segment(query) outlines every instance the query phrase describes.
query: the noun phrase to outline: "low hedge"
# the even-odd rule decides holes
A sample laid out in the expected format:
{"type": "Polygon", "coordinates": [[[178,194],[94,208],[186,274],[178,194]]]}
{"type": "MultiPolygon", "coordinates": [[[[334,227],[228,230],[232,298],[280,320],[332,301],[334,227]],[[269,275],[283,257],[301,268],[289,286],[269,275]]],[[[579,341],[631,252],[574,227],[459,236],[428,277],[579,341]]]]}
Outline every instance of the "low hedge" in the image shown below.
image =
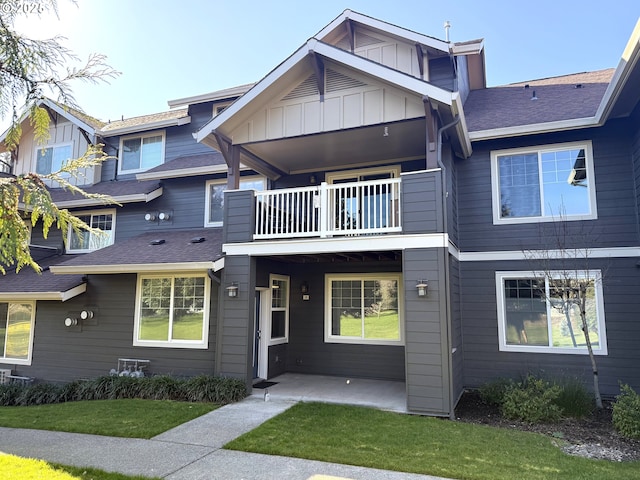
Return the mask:
{"type": "Polygon", "coordinates": [[[231,378],[202,375],[190,378],[177,378],[165,375],[138,378],[121,376],[104,376],[88,380],[79,380],[63,385],[41,383],[25,386],[14,384],[0,385],[0,406],[24,406],[50,404],[74,401],[140,398],[139,399],[184,401],[189,402],[209,402],[219,404],[225,404],[239,401],[247,395],[246,385],[243,381],[231,378]]]}

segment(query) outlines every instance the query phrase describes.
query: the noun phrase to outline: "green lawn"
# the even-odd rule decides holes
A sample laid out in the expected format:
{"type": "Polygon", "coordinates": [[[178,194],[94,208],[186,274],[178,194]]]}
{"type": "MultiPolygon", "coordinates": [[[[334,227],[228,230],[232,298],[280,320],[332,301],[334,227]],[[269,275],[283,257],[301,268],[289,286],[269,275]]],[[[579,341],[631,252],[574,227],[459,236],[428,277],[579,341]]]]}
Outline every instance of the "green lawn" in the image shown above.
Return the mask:
{"type": "MultiPolygon", "coordinates": [[[[203,333],[203,313],[186,314],[173,322],[173,327],[172,336],[174,340],[201,340],[203,333]]],[[[140,328],[140,338],[146,340],[155,340],[164,341],[168,340],[169,330],[169,320],[168,316],[158,315],[147,315],[142,318],[140,328]]]]}
{"type": "Polygon", "coordinates": [[[374,314],[369,314],[364,317],[364,337],[362,330],[362,319],[358,316],[353,316],[346,314],[340,315],[340,335],[354,337],[372,339],[380,339],[395,340],[399,339],[399,331],[398,312],[395,310],[383,310],[380,315],[374,314]]]}
{"type": "Polygon", "coordinates": [[[174,427],[214,410],[217,406],[210,403],[193,403],[155,400],[124,399],[116,400],[70,402],[58,404],[22,407],[0,407],[0,427],[28,428],[133,438],[150,438],[174,427]]]}
{"type": "Polygon", "coordinates": [[[470,480],[601,480],[605,479],[628,480],[639,478],[640,462],[617,463],[567,456],[555,444],[556,440],[542,435],[427,417],[398,414],[359,407],[313,403],[300,403],[252,431],[229,443],[225,448],[268,454],[296,457],[376,468],[470,480]]]}

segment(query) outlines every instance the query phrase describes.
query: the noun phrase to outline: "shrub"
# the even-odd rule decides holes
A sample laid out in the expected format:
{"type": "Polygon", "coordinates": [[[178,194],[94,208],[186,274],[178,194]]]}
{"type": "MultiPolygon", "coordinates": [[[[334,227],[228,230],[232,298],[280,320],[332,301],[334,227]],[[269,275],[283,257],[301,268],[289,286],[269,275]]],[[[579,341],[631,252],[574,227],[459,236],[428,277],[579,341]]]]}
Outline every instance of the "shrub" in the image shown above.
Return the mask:
{"type": "Polygon", "coordinates": [[[0,406],[13,406],[17,405],[17,401],[19,396],[23,389],[21,385],[14,383],[0,385],[0,406]]]}
{"type": "Polygon", "coordinates": [[[246,387],[245,383],[237,379],[200,375],[189,379],[185,381],[184,390],[186,400],[193,402],[211,402],[225,404],[233,402],[246,397],[246,387]]]}
{"type": "Polygon", "coordinates": [[[144,377],[138,380],[140,384],[140,397],[142,398],[156,400],[185,400],[184,395],[181,391],[182,390],[181,386],[184,382],[168,375],[157,375],[159,376],[148,377],[144,377]]]}
{"type": "Polygon", "coordinates": [[[587,390],[582,382],[578,378],[572,377],[565,377],[555,382],[561,389],[558,397],[554,403],[559,406],[564,416],[576,418],[582,418],[588,415],[593,411],[594,405],[593,395],[587,390]]]}
{"type": "Polygon", "coordinates": [[[620,434],[626,437],[631,438],[640,439],[640,395],[637,393],[628,385],[623,384],[621,387],[621,394],[617,396],[613,408],[613,425],[620,434]]]}
{"type": "Polygon", "coordinates": [[[486,404],[499,406],[503,404],[505,393],[516,385],[513,380],[505,378],[499,378],[480,386],[479,393],[481,398],[486,404]]]}
{"type": "Polygon", "coordinates": [[[561,387],[550,383],[542,379],[530,375],[522,382],[520,382],[505,392],[501,406],[502,414],[507,418],[534,424],[536,423],[553,422],[561,418],[562,412],[559,406],[555,403],[560,395],[561,387]]]}
{"type": "Polygon", "coordinates": [[[60,399],[60,388],[56,385],[44,383],[41,383],[22,388],[16,400],[16,405],[22,406],[39,405],[44,405],[48,404],[59,403],[60,399]]]}

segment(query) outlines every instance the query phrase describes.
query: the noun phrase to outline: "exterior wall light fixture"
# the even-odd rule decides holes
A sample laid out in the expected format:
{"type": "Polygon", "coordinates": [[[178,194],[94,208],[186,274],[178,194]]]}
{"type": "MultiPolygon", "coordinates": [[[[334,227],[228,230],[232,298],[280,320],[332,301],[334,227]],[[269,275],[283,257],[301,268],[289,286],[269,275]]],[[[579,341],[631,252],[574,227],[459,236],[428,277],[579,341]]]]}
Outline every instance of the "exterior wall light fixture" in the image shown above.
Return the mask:
{"type": "Polygon", "coordinates": [[[421,280],[416,284],[417,293],[419,297],[425,297],[427,294],[428,288],[428,284],[427,280],[421,280]]]}
{"type": "Polygon", "coordinates": [[[169,212],[160,212],[158,216],[159,220],[162,221],[166,221],[170,220],[171,216],[169,212]]]}
{"type": "Polygon", "coordinates": [[[77,318],[73,317],[67,317],[64,321],[65,326],[67,327],[71,327],[76,326],[79,324],[79,320],[77,318]]]}
{"type": "Polygon", "coordinates": [[[233,282],[232,284],[226,287],[228,297],[233,298],[237,297],[239,288],[237,282],[233,282]]]}

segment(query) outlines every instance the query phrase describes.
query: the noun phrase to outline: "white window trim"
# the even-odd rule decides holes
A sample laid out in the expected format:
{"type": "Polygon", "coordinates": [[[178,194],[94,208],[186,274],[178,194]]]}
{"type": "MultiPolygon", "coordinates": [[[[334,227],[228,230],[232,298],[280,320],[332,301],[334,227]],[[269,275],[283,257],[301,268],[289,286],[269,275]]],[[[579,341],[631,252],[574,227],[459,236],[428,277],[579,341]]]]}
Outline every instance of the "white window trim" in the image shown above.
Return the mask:
{"type": "MultiPolygon", "coordinates": [[[[225,178],[221,179],[208,180],[205,184],[205,204],[204,227],[218,227],[223,226],[223,221],[215,222],[209,222],[211,205],[210,198],[210,187],[213,185],[226,185],[228,179],[225,178]]],[[[240,178],[240,186],[243,181],[254,181],[261,180],[263,183],[263,190],[266,189],[266,178],[261,176],[254,175],[252,176],[245,176],[240,178]]]]}
{"type": "MultiPolygon", "coordinates": [[[[27,359],[19,359],[3,357],[0,357],[0,364],[25,365],[27,366],[32,364],[33,343],[34,335],[35,324],[36,308],[36,301],[18,301],[16,302],[4,302],[2,303],[15,304],[13,303],[22,304],[27,304],[32,306],[32,310],[30,328],[29,342],[28,351],[28,355],[27,359]]],[[[0,322],[4,322],[5,328],[7,321],[7,317],[3,317],[5,318],[0,319],[0,322]]],[[[5,348],[3,345],[3,352],[5,348]]],[[[6,343],[6,337],[5,340],[6,343]]]]}
{"type": "MultiPolygon", "coordinates": [[[[38,153],[45,149],[53,148],[52,149],[65,147],[70,146],[71,148],[71,153],[69,159],[72,159],[74,156],[74,141],[67,141],[54,144],[40,145],[36,146],[34,150],[33,172],[37,172],[38,153]]],[[[59,174],[64,177],[68,177],[72,174],[66,173],[59,174]]],[[[55,170],[48,173],[49,174],[57,172],[59,170],[55,170]]],[[[41,175],[48,175],[46,174],[38,174],[41,175]]]]}
{"type": "Polygon", "coordinates": [[[362,344],[371,345],[380,345],[403,346],[405,343],[404,329],[405,331],[403,304],[402,300],[404,297],[402,279],[401,273],[378,273],[354,274],[350,273],[348,274],[325,274],[325,289],[324,342],[329,343],[362,344]],[[331,315],[332,293],[331,282],[334,280],[366,280],[369,279],[394,280],[398,281],[398,305],[399,327],[399,340],[389,340],[367,339],[356,337],[349,337],[332,335],[331,330],[332,322],[331,315]]]}
{"type": "Polygon", "coordinates": [[[268,323],[269,327],[268,344],[269,346],[276,345],[285,344],[289,342],[289,322],[290,300],[290,278],[289,276],[274,274],[270,274],[269,279],[269,289],[270,293],[269,306],[269,314],[268,323]],[[272,299],[273,285],[273,280],[286,281],[286,306],[274,308],[272,299]],[[285,311],[285,336],[283,337],[272,338],[272,313],[275,311],[285,311]]]}
{"type": "MultiPolygon", "coordinates": [[[[74,216],[99,215],[105,215],[112,214],[112,241],[111,245],[115,244],[116,218],[116,209],[104,209],[102,210],[97,210],[74,212],[74,216]]],[[[77,254],[88,253],[97,250],[93,250],[89,248],[83,249],[71,249],[72,239],[73,235],[75,235],[71,226],[69,224],[67,235],[67,247],[66,254],[77,254]]]]}
{"type": "Polygon", "coordinates": [[[586,141],[564,143],[491,151],[491,171],[492,193],[493,224],[498,225],[532,223],[551,222],[564,220],[569,221],[592,220],[597,219],[596,189],[595,184],[594,162],[592,142],[588,140],[586,141]],[[588,188],[590,213],[578,215],[564,215],[560,216],[544,215],[533,217],[513,217],[501,218],[501,211],[498,157],[508,155],[531,153],[542,154],[540,153],[576,149],[585,149],[585,165],[589,182],[588,188]]]}
{"type": "MultiPolygon", "coordinates": [[[[546,279],[550,275],[554,278],[562,278],[564,273],[560,271],[554,272],[528,271],[497,271],[495,275],[496,285],[499,347],[499,351],[514,352],[564,354],[576,354],[583,355],[588,354],[587,348],[562,348],[550,346],[540,346],[508,345],[506,339],[506,319],[505,310],[504,279],[546,279]]],[[[599,339],[599,346],[593,348],[594,355],[608,355],[602,282],[602,275],[600,270],[591,270],[587,272],[583,271],[570,272],[573,278],[589,278],[593,280],[595,290],[599,339]]]]}
{"type": "MultiPolygon", "coordinates": [[[[206,273],[196,274],[192,272],[172,272],[170,273],[138,274],[136,289],[133,340],[133,346],[146,347],[165,348],[208,349],[210,298],[211,282],[209,277],[206,273]],[[199,277],[204,278],[204,303],[202,340],[170,340],[165,341],[149,340],[139,340],[140,316],[142,288],[142,280],[152,278],[175,278],[177,277],[199,277]]],[[[172,290],[171,311],[173,306],[173,292],[172,290]]]]}
{"type": "Polygon", "coordinates": [[[161,159],[158,165],[164,164],[165,159],[166,137],[166,132],[163,130],[159,131],[155,131],[142,134],[129,135],[120,138],[119,144],[118,167],[118,174],[126,175],[127,174],[132,174],[146,171],[151,168],[142,168],[126,170],[122,170],[123,160],[123,145],[124,141],[139,138],[140,138],[141,143],[144,138],[159,136],[163,137],[162,138],[161,159]]]}
{"type": "Polygon", "coordinates": [[[356,176],[373,175],[387,173],[391,173],[393,178],[399,178],[401,173],[401,167],[398,165],[388,166],[362,169],[348,170],[333,172],[327,172],[325,177],[327,184],[332,184],[339,180],[356,176]]]}

